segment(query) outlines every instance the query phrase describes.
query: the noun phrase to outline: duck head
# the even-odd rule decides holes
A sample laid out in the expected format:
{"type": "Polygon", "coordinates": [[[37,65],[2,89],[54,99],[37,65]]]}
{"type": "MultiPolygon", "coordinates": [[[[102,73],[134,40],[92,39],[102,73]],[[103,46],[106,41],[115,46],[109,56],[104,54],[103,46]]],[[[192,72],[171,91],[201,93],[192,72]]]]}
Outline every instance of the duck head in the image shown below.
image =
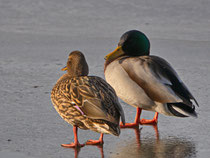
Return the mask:
{"type": "Polygon", "coordinates": [[[82,52],[78,51],[74,51],[70,53],[68,59],[67,64],[64,68],[60,69],[63,71],[67,71],[67,73],[70,77],[87,76],[89,72],[88,65],[86,61],[85,57],[82,52]]]}
{"type": "Polygon", "coordinates": [[[127,32],[122,35],[118,44],[118,46],[114,51],[109,54],[105,56],[105,60],[112,61],[119,57],[124,55],[131,56],[131,57],[138,56],[149,55],[150,51],[150,44],[149,40],[145,34],[137,30],[132,30],[127,32]]]}

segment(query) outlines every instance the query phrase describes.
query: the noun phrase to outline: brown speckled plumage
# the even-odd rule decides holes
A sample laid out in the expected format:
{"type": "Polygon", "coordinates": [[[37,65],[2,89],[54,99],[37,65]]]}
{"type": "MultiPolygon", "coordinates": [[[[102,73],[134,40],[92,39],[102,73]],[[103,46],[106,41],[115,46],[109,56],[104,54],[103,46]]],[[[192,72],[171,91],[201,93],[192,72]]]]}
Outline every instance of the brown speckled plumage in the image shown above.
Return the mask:
{"type": "MultiPolygon", "coordinates": [[[[74,126],[78,127],[82,129],[89,129],[101,133],[107,133],[115,135],[119,135],[120,133],[119,123],[120,115],[122,118],[123,123],[124,121],[124,116],[123,111],[118,101],[118,99],[113,89],[106,81],[99,77],[95,76],[87,76],[88,72],[88,68],[86,69],[87,64],[83,55],[81,52],[77,51],[70,54],[67,64],[67,73],[62,76],[57,82],[53,88],[51,94],[51,99],[54,106],[56,110],[65,121],[74,126]],[[71,72],[72,66],[68,66],[70,62],[71,63],[78,64],[77,70],[81,68],[84,70],[79,70],[72,75],[71,72]],[[77,56],[81,57],[82,55],[82,59],[80,62],[77,56]]],[[[75,64],[73,68],[76,68],[75,64]]]]}

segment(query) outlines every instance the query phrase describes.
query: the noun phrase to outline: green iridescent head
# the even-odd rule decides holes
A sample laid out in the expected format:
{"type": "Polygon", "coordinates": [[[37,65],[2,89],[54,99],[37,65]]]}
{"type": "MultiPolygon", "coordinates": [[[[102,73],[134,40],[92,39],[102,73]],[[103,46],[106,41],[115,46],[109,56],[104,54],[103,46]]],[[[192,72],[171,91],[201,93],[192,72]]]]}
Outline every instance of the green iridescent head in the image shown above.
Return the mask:
{"type": "Polygon", "coordinates": [[[139,31],[135,30],[131,30],[123,34],[120,39],[118,46],[121,46],[123,51],[128,55],[130,56],[134,56],[149,55],[150,45],[149,39],[147,38],[145,34],[139,31]]]}
{"type": "Polygon", "coordinates": [[[126,55],[131,56],[138,56],[149,55],[150,53],[150,44],[149,40],[145,34],[137,30],[132,30],[127,32],[122,35],[118,44],[118,46],[112,53],[108,54],[105,58],[107,60],[113,60],[120,56],[126,55]]]}

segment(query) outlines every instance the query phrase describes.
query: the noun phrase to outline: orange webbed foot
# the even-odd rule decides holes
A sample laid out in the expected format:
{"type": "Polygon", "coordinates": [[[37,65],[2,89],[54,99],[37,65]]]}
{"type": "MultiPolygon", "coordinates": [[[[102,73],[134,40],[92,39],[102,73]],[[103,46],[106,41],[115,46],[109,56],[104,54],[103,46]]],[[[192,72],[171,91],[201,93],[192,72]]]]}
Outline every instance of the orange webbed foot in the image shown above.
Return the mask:
{"type": "Polygon", "coordinates": [[[120,126],[120,128],[138,128],[139,127],[139,123],[133,122],[135,123],[126,123],[124,126],[121,121],[120,126]]]}
{"type": "Polygon", "coordinates": [[[103,140],[88,140],[86,143],[86,145],[103,145],[104,141],[103,143],[103,140]]]}
{"type": "Polygon", "coordinates": [[[143,124],[157,125],[158,121],[158,112],[156,112],[154,118],[151,120],[142,119],[140,120],[140,124],[144,125],[143,124]]]}
{"type": "Polygon", "coordinates": [[[61,144],[62,147],[69,148],[78,148],[86,146],[84,145],[86,144],[75,143],[71,143],[69,144],[61,144]]]}
{"type": "Polygon", "coordinates": [[[148,120],[146,119],[141,119],[140,122],[140,124],[143,124],[141,125],[146,124],[157,125],[158,121],[157,119],[148,120]]]}

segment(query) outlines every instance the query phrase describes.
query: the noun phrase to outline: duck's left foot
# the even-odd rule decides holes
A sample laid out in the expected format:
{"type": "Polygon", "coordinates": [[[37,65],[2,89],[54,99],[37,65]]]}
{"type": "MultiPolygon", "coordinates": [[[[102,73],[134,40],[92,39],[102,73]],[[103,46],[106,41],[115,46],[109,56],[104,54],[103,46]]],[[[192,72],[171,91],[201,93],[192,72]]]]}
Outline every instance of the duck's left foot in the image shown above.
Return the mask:
{"type": "Polygon", "coordinates": [[[86,145],[103,145],[104,141],[103,143],[103,140],[88,140],[86,143],[86,145]]]}
{"type": "Polygon", "coordinates": [[[66,144],[61,144],[62,147],[69,148],[80,148],[85,146],[85,144],[81,144],[78,142],[74,143],[66,144]]]}
{"type": "Polygon", "coordinates": [[[141,125],[146,124],[157,125],[158,121],[157,119],[148,120],[146,119],[141,119],[140,122],[140,124],[143,124],[141,125]]]}

